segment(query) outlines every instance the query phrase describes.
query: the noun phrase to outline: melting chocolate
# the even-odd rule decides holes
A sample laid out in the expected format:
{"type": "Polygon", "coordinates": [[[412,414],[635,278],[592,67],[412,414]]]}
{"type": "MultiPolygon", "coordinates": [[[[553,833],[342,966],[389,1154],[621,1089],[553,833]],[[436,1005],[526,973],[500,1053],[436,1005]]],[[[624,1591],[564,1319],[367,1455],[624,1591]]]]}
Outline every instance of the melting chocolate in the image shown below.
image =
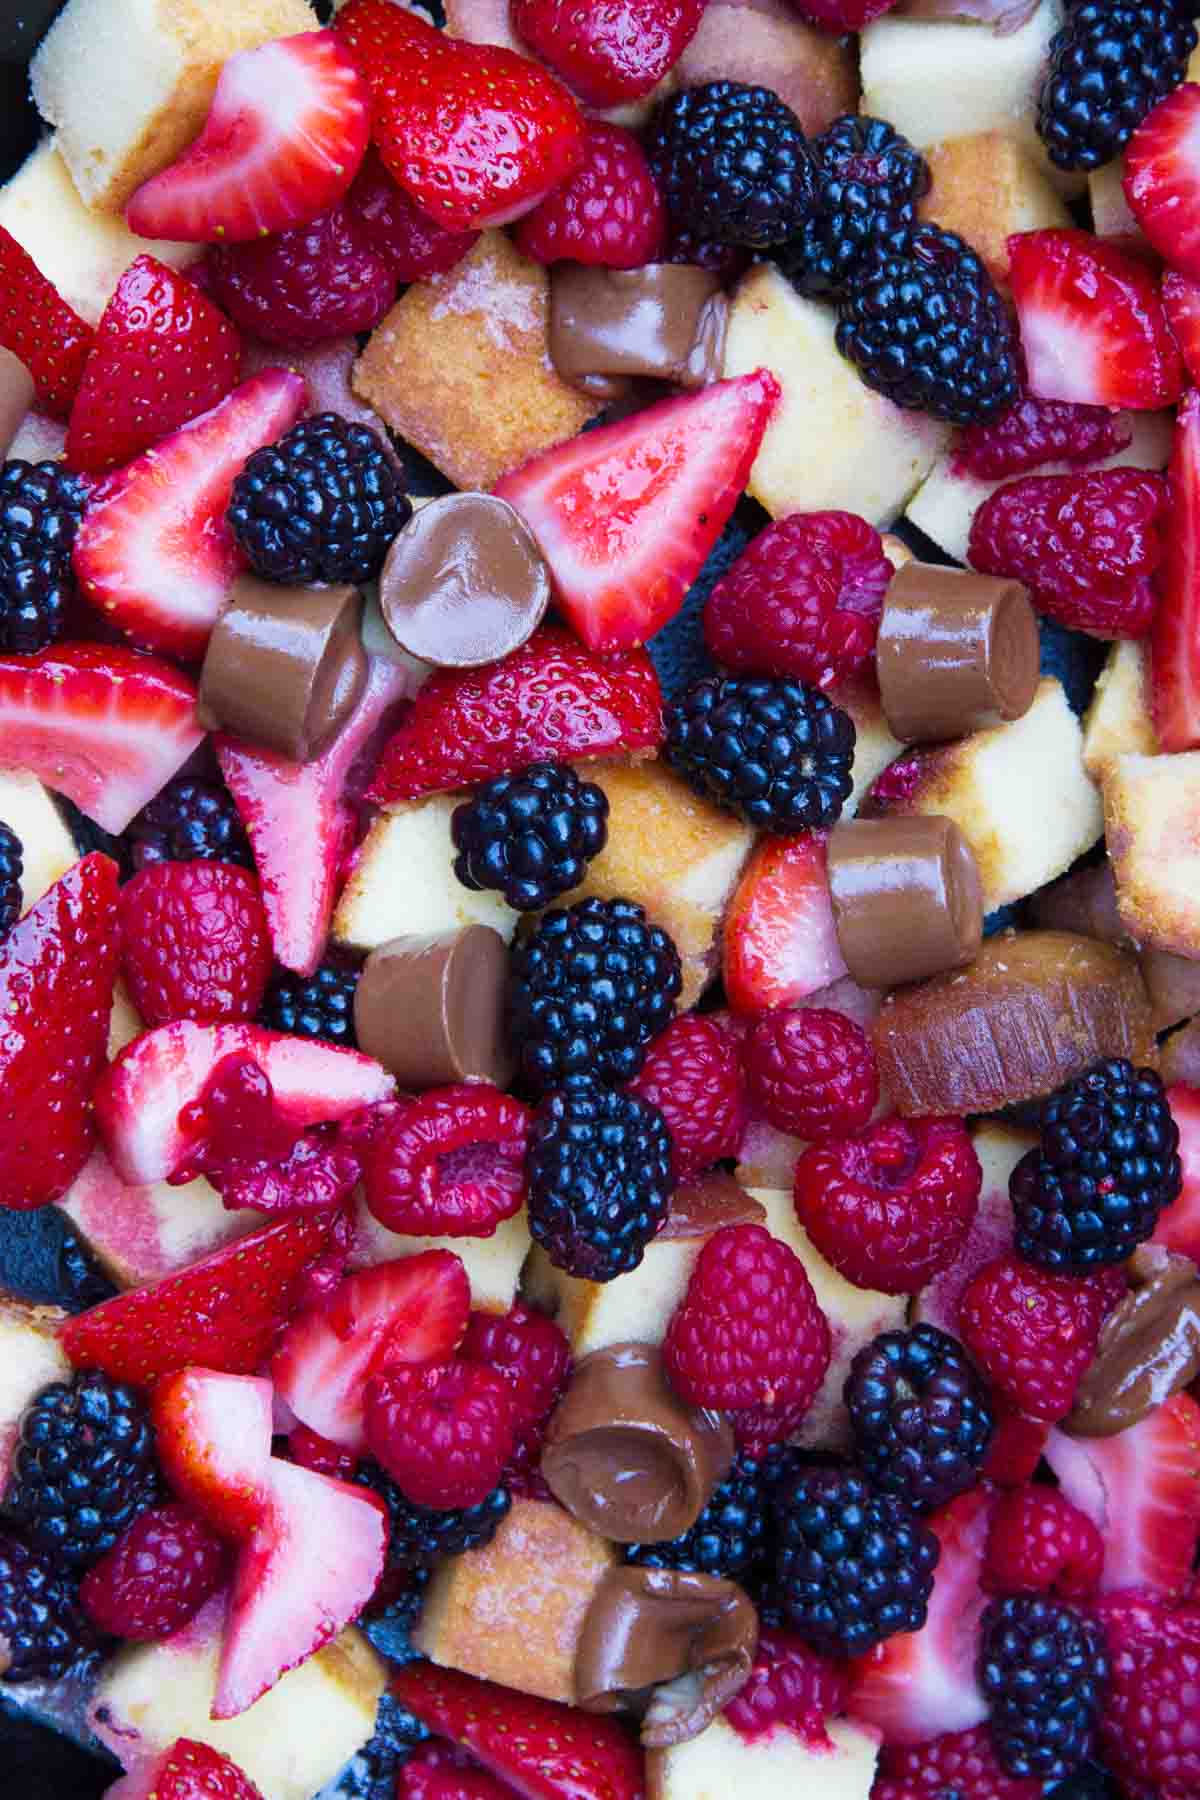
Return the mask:
{"type": "Polygon", "coordinates": [[[1036,616],[1027,590],[1017,582],[912,561],[895,572],[885,599],[877,646],[877,668],[882,706],[893,734],[903,742],[930,743],[961,737],[985,727],[1020,718],[1031,706],[1039,679],[1039,640],[1036,616]]]}
{"type": "Polygon", "coordinates": [[[595,268],[567,262],[556,265],[552,271],[549,342],[552,359],[561,378],[597,398],[619,398],[632,378],[649,377],[699,389],[720,377],[729,305],[716,274],[690,265],[654,264],[632,270],[595,268]]]}
{"type": "Polygon", "coordinates": [[[732,1175],[715,1169],[694,1182],[678,1187],[672,1197],[668,1217],[656,1237],[659,1242],[674,1239],[702,1239],[725,1227],[747,1224],[765,1224],[766,1211],[732,1175]]]}
{"type": "Polygon", "coordinates": [[[1128,1268],[1135,1287],[1104,1322],[1094,1360],[1083,1377],[1064,1428],[1074,1436],[1114,1437],[1137,1423],[1200,1375],[1200,1276],[1193,1261],[1148,1244],[1136,1253],[1128,1268]]]}
{"type": "Polygon", "coordinates": [[[0,459],[6,456],[34,399],[35,387],[31,375],[23,362],[6,348],[0,347],[0,459]]]}
{"type": "Polygon", "coordinates": [[[833,830],[828,841],[828,873],[838,942],[851,977],[865,988],[892,988],[970,964],[982,942],[983,907],[982,890],[976,859],[956,823],[942,816],[920,816],[842,821],[833,830]]]}
{"type": "Polygon", "coordinates": [[[507,1046],[503,1014],[509,955],[503,938],[492,927],[476,924],[445,935],[399,937],[379,947],[368,957],[356,990],[354,1006],[355,1031],[360,1048],[394,1074],[402,1087],[417,1089],[470,1081],[485,1081],[504,1088],[512,1077],[513,1063],[507,1046]]]}

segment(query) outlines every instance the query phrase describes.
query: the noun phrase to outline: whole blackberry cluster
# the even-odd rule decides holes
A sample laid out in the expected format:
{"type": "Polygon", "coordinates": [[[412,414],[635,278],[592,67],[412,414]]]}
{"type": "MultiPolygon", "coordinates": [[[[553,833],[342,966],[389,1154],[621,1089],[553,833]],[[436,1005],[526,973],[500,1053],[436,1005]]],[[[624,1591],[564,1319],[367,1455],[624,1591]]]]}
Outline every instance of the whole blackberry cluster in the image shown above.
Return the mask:
{"type": "Polygon", "coordinates": [[[743,1453],[737,1456],[727,1477],[719,1484],[691,1529],[675,1539],[651,1544],[632,1544],[626,1548],[626,1561],[648,1567],[689,1571],[740,1580],[765,1558],[768,1542],[768,1484],[762,1462],[743,1453]]]}
{"type": "Polygon", "coordinates": [[[33,654],[62,636],[68,605],[76,594],[70,554],[90,490],[88,482],[52,460],[34,464],[15,458],[0,467],[0,650],[33,654]]]}
{"type": "Polygon", "coordinates": [[[349,423],[336,413],[326,412],[300,422],[277,442],[252,454],[234,484],[226,518],[255,571],[266,579],[286,584],[363,583],[378,574],[392,541],[411,516],[411,506],[379,436],[367,426],[349,423]]]}
{"type": "Polygon", "coordinates": [[[666,760],[696,789],[760,829],[778,834],[834,825],[851,790],[856,731],[853,720],[820,691],[792,680],[709,676],[697,681],[667,712],[666,760]]]}
{"type": "Polygon", "coordinates": [[[60,1679],[95,1647],[94,1636],[78,1605],[77,1585],[56,1560],[35,1552],[6,1532],[0,1532],[0,1639],[10,1662],[3,1675],[6,1683],[40,1678],[60,1679]]]}
{"type": "Polygon", "coordinates": [[[643,907],[626,900],[589,898],[568,908],[550,910],[512,953],[507,1007],[508,1029],[526,1084],[542,1093],[576,1074],[588,1073],[603,1081],[624,1082],[636,1075],[644,1062],[646,1043],[669,1023],[682,985],[681,961],[672,940],[660,928],[649,925],[643,907]]]}
{"type": "Polygon", "coordinates": [[[16,833],[6,824],[0,822],[0,937],[7,934],[20,916],[22,905],[23,846],[16,833]]]}
{"type": "Polygon", "coordinates": [[[220,783],[182,775],[169,782],[132,821],[127,832],[134,871],[167,861],[207,860],[229,862],[252,870],[254,864],[246,833],[232,796],[220,783]]]}
{"type": "Polygon", "coordinates": [[[1069,1606],[1041,1595],[1015,1595],[992,1602],[983,1616],[980,1641],[980,1683],[990,1706],[990,1726],[997,1759],[1013,1777],[1055,1779],[1067,1776],[1083,1761],[1090,1747],[1108,1676],[1108,1657],[1100,1624],[1069,1606]]]}
{"type": "Polygon", "coordinates": [[[802,230],[816,203],[816,171],[799,119],[771,89],[728,81],[716,81],[672,95],[659,107],[650,130],[646,151],[675,228],[718,242],[762,248],[787,241],[802,230]]]}
{"type": "Polygon", "coordinates": [[[386,1562],[390,1568],[422,1569],[442,1558],[487,1544],[509,1511],[512,1502],[508,1490],[500,1485],[473,1508],[443,1510],[426,1508],[409,1501],[382,1468],[372,1461],[365,1461],[352,1479],[372,1490],[385,1502],[391,1523],[386,1562]]]}
{"type": "Polygon", "coordinates": [[[1019,382],[1012,328],[1002,299],[982,261],[959,236],[927,223],[913,228],[901,242],[875,245],[852,272],[839,306],[837,348],[856,366],[866,385],[898,404],[961,425],[984,422],[1006,412],[1018,398],[1019,382]]]}
{"type": "Polygon", "coordinates": [[[985,1386],[958,1341],[932,1324],[921,1323],[909,1330],[882,1333],[854,1357],[844,1392],[854,1435],[856,1459],[882,1491],[898,1495],[917,1511],[930,1511],[977,1484],[993,1431],[994,1417],[985,1386]]]}
{"type": "Polygon", "coordinates": [[[916,202],[928,192],[932,178],[925,158],[885,120],[852,115],[837,120],[810,144],[817,175],[817,203],[799,233],[773,252],[773,258],[798,291],[811,295],[838,295],[868,249],[896,249],[916,221],[916,202]]]}
{"type": "MultiPolygon", "coordinates": [[[[418,1746],[430,1740],[432,1733],[386,1689],[379,1702],[374,1732],[371,1738],[358,1754],[349,1773],[350,1790],[361,1800],[395,1800],[398,1774],[418,1746]]],[[[347,1792],[347,1783],[343,1782],[339,1791],[347,1792]]]]}
{"type": "Polygon", "coordinates": [[[539,910],[581,882],[589,863],[607,843],[608,798],[600,786],[582,780],[569,765],[541,762],[516,773],[493,778],[453,812],[451,836],[458,854],[453,865],[458,881],[471,890],[498,890],[516,912],[539,910]]]}
{"type": "Polygon", "coordinates": [[[1023,1156],[1009,1180],[1016,1221],[1016,1248],[1021,1256],[1054,1272],[1083,1274],[1095,1268],[1124,1261],[1154,1232],[1161,1211],[1178,1197],[1183,1187],[1178,1133],[1160,1078],[1152,1070],[1135,1068],[1127,1059],[1115,1058],[1098,1063],[1085,1074],[1063,1085],[1043,1105],[1040,1117],[1040,1146],[1023,1156]]]}
{"type": "Polygon", "coordinates": [[[146,1404],[134,1389],[94,1371],[76,1374],[71,1382],[48,1385],[34,1400],[23,1416],[11,1480],[5,1498],[6,1509],[32,1544],[74,1568],[85,1568],[107,1552],[133,1519],[162,1497],[152,1430],[146,1404]]]}
{"type": "Polygon", "coordinates": [[[527,1161],[528,1216],[532,1239],[542,1245],[554,1265],[577,1277],[604,1282],[635,1269],[664,1221],[673,1188],[670,1133],[659,1109],[631,1094],[607,1088],[590,1076],[576,1075],[542,1100],[534,1116],[527,1161]]]}
{"type": "Polygon", "coordinates": [[[342,1048],[355,1048],[354,1001],[360,973],[351,968],[326,962],[307,978],[283,969],[276,969],[260,1007],[259,1023],[269,1029],[308,1039],[324,1040],[342,1048]]]}
{"type": "Polygon", "coordinates": [[[1051,41],[1047,71],[1041,91],[1037,126],[1051,160],[1062,169],[1092,170],[1114,159],[1151,109],[1185,80],[1189,59],[1199,40],[1187,8],[1175,0],[1078,0],[1069,10],[1066,23],[1051,41]]]}

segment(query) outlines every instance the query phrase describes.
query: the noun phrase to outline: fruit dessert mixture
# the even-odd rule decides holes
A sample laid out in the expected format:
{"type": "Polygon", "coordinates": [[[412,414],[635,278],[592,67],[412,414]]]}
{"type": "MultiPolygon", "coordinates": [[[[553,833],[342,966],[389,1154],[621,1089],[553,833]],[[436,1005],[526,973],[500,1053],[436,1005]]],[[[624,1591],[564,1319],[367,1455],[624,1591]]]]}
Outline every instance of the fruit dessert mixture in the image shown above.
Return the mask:
{"type": "Polygon", "coordinates": [[[58,1286],[0,1297],[0,1668],[6,1693],[75,1723],[112,1755],[118,1800],[484,1800],[1198,1800],[1200,1774],[1200,52],[1187,0],[449,0],[438,18],[394,0],[351,0],[323,22],[300,0],[68,0],[30,71],[48,133],[0,198],[0,1202],[55,1250],[58,1286]]]}

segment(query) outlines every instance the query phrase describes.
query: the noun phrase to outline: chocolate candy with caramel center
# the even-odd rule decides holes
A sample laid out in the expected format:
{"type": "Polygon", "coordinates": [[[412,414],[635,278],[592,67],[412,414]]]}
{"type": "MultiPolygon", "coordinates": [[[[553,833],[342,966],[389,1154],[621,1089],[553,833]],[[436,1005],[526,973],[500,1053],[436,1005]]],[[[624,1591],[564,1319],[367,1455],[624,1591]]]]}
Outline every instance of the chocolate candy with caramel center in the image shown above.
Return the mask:
{"type": "Polygon", "coordinates": [[[590,267],[567,262],[556,265],[551,274],[550,354],[562,379],[600,398],[617,398],[631,378],[658,378],[686,388],[699,388],[720,377],[728,309],[718,276],[691,265],[652,264],[632,271],[590,267]]]}
{"type": "Polygon", "coordinates": [[[877,671],[883,708],[893,734],[905,743],[941,742],[1023,716],[1032,703],[1038,685],[1040,649],[1036,616],[1027,590],[1017,582],[956,570],[933,567],[912,561],[895,573],[885,598],[877,646],[877,671]]]}
{"type": "Polygon", "coordinates": [[[417,1089],[468,1081],[485,1081],[504,1088],[512,1076],[513,1064],[506,1040],[503,1015],[509,953],[502,937],[492,928],[478,923],[444,935],[400,937],[378,947],[367,959],[354,996],[355,1031],[360,1048],[394,1074],[402,1087],[417,1089]]]}
{"type": "Polygon", "coordinates": [[[840,821],[829,836],[827,865],[837,936],[850,976],[864,988],[892,988],[971,963],[982,942],[983,907],[982,886],[974,855],[955,822],[940,815],[921,815],[877,820],[840,821]]]}

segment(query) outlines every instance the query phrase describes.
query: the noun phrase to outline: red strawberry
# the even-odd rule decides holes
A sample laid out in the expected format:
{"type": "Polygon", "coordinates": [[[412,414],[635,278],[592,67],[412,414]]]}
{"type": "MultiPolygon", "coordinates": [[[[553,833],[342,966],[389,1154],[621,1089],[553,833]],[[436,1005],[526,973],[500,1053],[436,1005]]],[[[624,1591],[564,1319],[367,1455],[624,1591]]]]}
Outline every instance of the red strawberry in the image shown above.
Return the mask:
{"type": "Polygon", "coordinates": [[[472,1765],[462,1753],[449,1745],[432,1742],[421,1747],[399,1770],[396,1800],[512,1800],[517,1791],[494,1776],[472,1765]]]}
{"type": "Polygon", "coordinates": [[[224,517],[234,481],[251,454],[284,434],[305,412],[308,391],[301,376],[276,368],[251,378],[206,412],[114,474],[84,518],[72,553],[76,576],[87,599],[138,645],[188,660],[200,659],[242,559],[224,517]]]}
{"type": "Polygon", "coordinates": [[[588,651],[567,631],[551,625],[536,632],[525,645],[497,663],[480,669],[436,671],[418,692],[409,713],[386,747],[366,796],[381,805],[472,785],[545,759],[566,760],[627,756],[656,751],[663,741],[662,695],[652,661],[642,649],[600,656],[588,651]]]}
{"type": "Polygon", "coordinates": [[[1173,1118],[1180,1132],[1179,1152],[1183,1168],[1183,1187],[1179,1198],[1162,1212],[1151,1242],[1200,1262],[1200,1090],[1175,1083],[1167,1089],[1167,1096],[1173,1118]]]}
{"type": "Polygon", "coordinates": [[[645,641],[674,616],[743,491],[780,389],[770,372],[760,371],[673,398],[544,452],[496,484],[495,493],[513,505],[529,525],[550,568],[558,603],[583,641],[593,650],[625,649],[645,641]]]}
{"type": "Polygon", "coordinates": [[[105,1060],[118,950],[118,874],[114,862],[96,853],[72,867],[14,927],[0,945],[0,1008],[5,1022],[0,1044],[0,1208],[31,1210],[61,1198],[84,1165],[93,1145],[92,1092],[105,1060]]]}
{"type": "Polygon", "coordinates": [[[315,31],[273,40],[232,55],[222,69],[203,131],[180,158],[138,188],[125,209],[130,228],[140,236],[196,242],[243,242],[305,222],[332,206],[348,188],[366,151],[370,126],[370,101],[352,57],[336,32],[315,31]]]}
{"type": "Polygon", "coordinates": [[[1159,601],[1151,638],[1151,687],[1153,718],[1162,750],[1170,753],[1200,746],[1200,391],[1190,391],[1179,410],[1169,477],[1171,502],[1167,511],[1165,560],[1158,576],[1159,601]]]}
{"type": "Polygon", "coordinates": [[[1168,327],[1155,274],[1146,262],[1080,229],[1047,229],[1015,235],[1008,240],[1011,262],[1010,281],[1018,315],[1030,391],[1043,398],[1140,410],[1160,408],[1174,403],[1182,392],[1183,372],[1178,350],[1168,327]]]}
{"type": "Polygon", "coordinates": [[[57,293],[18,241],[0,225],[0,345],[20,358],[34,381],[39,404],[56,418],[68,417],[93,340],[93,331],[57,293]]]}
{"type": "Polygon", "coordinates": [[[346,209],[363,230],[374,254],[382,259],[396,281],[409,283],[450,271],[472,249],[479,235],[475,231],[452,232],[421,212],[407,193],[394,181],[372,145],[347,196],[346,209]]]}
{"type": "Polygon", "coordinates": [[[847,974],[837,939],[826,871],[826,833],[808,832],[789,838],[764,838],[753,853],[731,902],[724,927],[724,979],[729,1002],[736,1012],[751,1013],[792,1006],[847,974]]]}
{"type": "Polygon", "coordinates": [[[221,401],[238,382],[242,348],[236,329],[194,283],[148,255],[138,256],[122,276],[101,318],[71,414],[66,443],[67,464],[91,472],[103,472],[125,462],[221,401]]]}
{"type": "Polygon", "coordinates": [[[649,94],[678,60],[693,37],[703,15],[705,0],[598,0],[583,8],[574,0],[512,0],[512,22],[522,38],[540,58],[547,62],[587,104],[601,108],[615,107],[649,94]]]}
{"type": "Polygon", "coordinates": [[[261,1518],[266,1502],[265,1483],[272,1442],[273,1396],[269,1380],[229,1374],[202,1367],[187,1367],[159,1381],[153,1394],[152,1409],[158,1459],[173,1490],[222,1533],[238,1539],[249,1535],[261,1518]]]}
{"type": "Polygon", "coordinates": [[[180,1738],[150,1765],[123,1777],[106,1790],[106,1800],[264,1800],[261,1791],[232,1760],[203,1742],[180,1738]]]}
{"type": "Polygon", "coordinates": [[[1200,278],[1200,84],[1186,82],[1160,101],[1141,123],[1126,146],[1123,188],[1131,210],[1152,245],[1172,268],[1200,278]]]}
{"type": "Polygon", "coordinates": [[[1193,383],[1200,381],[1200,281],[1170,269],[1164,275],[1162,285],[1163,304],[1169,326],[1181,353],[1187,374],[1193,383]]]}

